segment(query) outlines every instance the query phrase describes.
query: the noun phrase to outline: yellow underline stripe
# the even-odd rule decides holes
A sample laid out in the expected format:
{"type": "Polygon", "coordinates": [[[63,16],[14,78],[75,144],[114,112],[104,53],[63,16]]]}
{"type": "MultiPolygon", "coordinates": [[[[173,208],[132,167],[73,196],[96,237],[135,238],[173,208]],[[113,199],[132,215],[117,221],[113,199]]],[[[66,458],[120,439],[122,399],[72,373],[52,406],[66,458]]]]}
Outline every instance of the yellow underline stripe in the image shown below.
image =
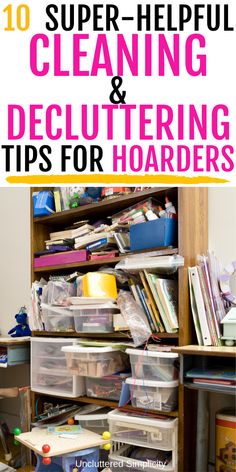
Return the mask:
{"type": "Polygon", "coordinates": [[[221,178],[202,176],[191,177],[183,176],[175,176],[162,174],[152,175],[146,174],[142,175],[98,174],[84,174],[82,175],[43,175],[11,176],[7,177],[6,181],[11,184],[43,185],[46,184],[50,185],[59,184],[98,184],[102,185],[123,184],[143,185],[152,184],[169,184],[188,185],[211,184],[220,184],[229,183],[229,180],[221,178]]]}

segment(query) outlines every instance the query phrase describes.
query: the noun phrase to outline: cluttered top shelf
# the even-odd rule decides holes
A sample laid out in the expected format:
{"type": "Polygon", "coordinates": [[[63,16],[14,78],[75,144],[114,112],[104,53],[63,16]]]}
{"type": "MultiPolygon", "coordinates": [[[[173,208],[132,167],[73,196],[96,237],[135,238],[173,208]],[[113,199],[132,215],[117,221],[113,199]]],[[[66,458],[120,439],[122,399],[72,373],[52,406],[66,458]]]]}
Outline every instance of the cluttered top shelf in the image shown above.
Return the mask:
{"type": "Polygon", "coordinates": [[[109,215],[114,212],[119,211],[129,206],[146,198],[153,197],[159,193],[163,196],[168,189],[169,195],[173,190],[169,188],[158,188],[156,187],[151,189],[132,193],[124,196],[107,199],[97,203],[87,204],[89,205],[80,206],[77,208],[55,213],[51,215],[43,217],[36,217],[33,219],[33,223],[41,223],[45,225],[50,225],[57,224],[61,226],[68,224],[78,218],[89,217],[95,216],[100,213],[109,215]]]}
{"type": "Polygon", "coordinates": [[[178,353],[178,354],[191,355],[213,356],[215,356],[220,357],[218,356],[227,357],[236,357],[236,347],[231,347],[223,346],[219,347],[209,346],[187,345],[189,346],[174,347],[173,346],[172,351],[178,353]]]}

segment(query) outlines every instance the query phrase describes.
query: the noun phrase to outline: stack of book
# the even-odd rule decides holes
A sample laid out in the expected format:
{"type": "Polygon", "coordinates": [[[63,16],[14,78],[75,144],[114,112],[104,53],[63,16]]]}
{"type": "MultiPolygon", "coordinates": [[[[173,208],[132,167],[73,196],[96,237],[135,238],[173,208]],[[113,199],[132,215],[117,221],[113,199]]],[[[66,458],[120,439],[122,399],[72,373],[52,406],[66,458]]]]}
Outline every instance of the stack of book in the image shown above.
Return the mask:
{"type": "Polygon", "coordinates": [[[145,270],[139,272],[135,277],[130,275],[129,283],[131,291],[136,301],[143,309],[147,317],[152,332],[157,332],[178,333],[178,320],[177,316],[178,312],[178,285],[176,279],[162,278],[154,273],[145,270]]]}
{"type": "Polygon", "coordinates": [[[189,268],[189,276],[190,296],[192,312],[198,344],[206,346],[222,346],[221,335],[221,322],[225,316],[226,313],[223,299],[220,292],[219,286],[218,275],[219,273],[218,262],[214,254],[210,254],[198,257],[198,265],[194,267],[189,268]]]}
{"type": "Polygon", "coordinates": [[[223,387],[227,389],[236,389],[236,374],[234,369],[230,367],[221,367],[217,368],[204,369],[194,368],[186,373],[186,379],[191,381],[195,384],[200,386],[211,387],[220,388],[218,387],[223,387]]]}

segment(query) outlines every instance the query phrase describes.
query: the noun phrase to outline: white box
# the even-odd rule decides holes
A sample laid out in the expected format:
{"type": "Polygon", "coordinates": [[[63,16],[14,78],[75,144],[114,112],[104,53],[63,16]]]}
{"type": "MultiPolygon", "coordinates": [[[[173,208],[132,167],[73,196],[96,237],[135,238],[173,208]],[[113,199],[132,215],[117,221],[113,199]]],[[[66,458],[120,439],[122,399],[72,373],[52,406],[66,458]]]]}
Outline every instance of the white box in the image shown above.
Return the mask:
{"type": "Polygon", "coordinates": [[[62,350],[66,355],[68,371],[74,375],[94,377],[104,377],[118,372],[125,371],[128,363],[128,356],[118,349],[114,349],[109,347],[100,347],[96,348],[92,347],[77,346],[67,346],[62,348],[62,350]]]}
{"type": "Polygon", "coordinates": [[[117,442],[134,445],[142,447],[169,451],[170,450],[176,450],[178,441],[178,419],[167,418],[163,420],[140,416],[132,416],[126,413],[115,410],[108,413],[109,431],[110,431],[112,440],[117,442]]]}
{"type": "Polygon", "coordinates": [[[130,385],[130,393],[132,406],[146,409],[163,411],[168,412],[175,410],[177,408],[178,400],[178,381],[162,382],[147,380],[136,379],[132,378],[127,378],[126,383],[130,385]]]}
{"type": "Polygon", "coordinates": [[[85,387],[84,378],[72,375],[68,370],[65,355],[61,350],[63,346],[67,345],[72,346],[78,343],[78,340],[74,339],[50,338],[40,338],[33,337],[31,340],[31,390],[37,392],[45,394],[53,394],[57,396],[65,396],[73,398],[85,395],[85,387]]]}
{"type": "Polygon", "coordinates": [[[170,381],[178,379],[178,370],[176,366],[176,362],[178,358],[178,354],[173,353],[159,352],[146,350],[132,349],[127,349],[126,352],[130,357],[131,366],[132,372],[132,377],[135,378],[147,380],[170,381]]]}

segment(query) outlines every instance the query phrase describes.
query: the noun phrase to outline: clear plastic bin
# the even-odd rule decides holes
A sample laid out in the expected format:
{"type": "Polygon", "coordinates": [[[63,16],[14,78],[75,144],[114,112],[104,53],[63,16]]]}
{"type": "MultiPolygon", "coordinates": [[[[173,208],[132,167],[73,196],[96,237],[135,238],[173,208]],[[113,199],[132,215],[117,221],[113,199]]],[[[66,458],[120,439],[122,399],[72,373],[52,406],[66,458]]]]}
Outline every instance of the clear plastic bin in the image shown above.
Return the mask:
{"type": "Polygon", "coordinates": [[[108,421],[108,412],[104,412],[106,413],[89,414],[85,415],[76,415],[75,418],[79,423],[82,428],[92,431],[98,434],[102,435],[103,433],[104,432],[109,430],[108,421]]]}
{"type": "Polygon", "coordinates": [[[143,379],[145,380],[170,381],[178,379],[178,370],[176,366],[176,362],[178,358],[178,354],[172,353],[160,352],[144,350],[127,349],[126,352],[130,357],[132,373],[133,378],[143,379]]]}
{"type": "Polygon", "coordinates": [[[71,345],[78,343],[78,340],[71,338],[72,339],[50,338],[38,338],[36,337],[31,339],[31,390],[37,392],[51,395],[52,394],[59,396],[77,397],[85,394],[85,383],[83,377],[74,376],[69,372],[68,372],[65,354],[61,350],[65,344],[71,345]]]}
{"type": "Polygon", "coordinates": [[[42,301],[44,303],[49,305],[64,306],[65,306],[69,297],[72,297],[76,295],[76,288],[75,284],[66,282],[67,281],[60,280],[56,281],[49,281],[45,287],[43,288],[42,301]]]}
{"type": "Polygon", "coordinates": [[[177,467],[175,464],[175,455],[170,453],[171,460],[167,464],[165,461],[165,456],[166,452],[150,449],[145,453],[145,459],[141,460],[136,458],[132,458],[131,456],[135,450],[137,453],[137,449],[142,449],[136,447],[127,445],[123,445],[115,452],[109,455],[110,467],[111,472],[126,472],[130,471],[137,472],[141,471],[144,472],[164,471],[169,472],[177,472],[177,467]]]}
{"type": "Polygon", "coordinates": [[[119,401],[123,383],[128,376],[127,374],[120,374],[118,375],[112,375],[107,377],[99,378],[94,378],[86,377],[85,381],[86,383],[86,391],[88,397],[96,398],[107,399],[115,401],[119,401]]]}
{"type": "Polygon", "coordinates": [[[46,331],[61,332],[74,332],[75,328],[74,322],[74,318],[72,314],[69,309],[63,307],[59,307],[51,306],[44,304],[42,304],[42,316],[45,326],[46,331]]]}
{"type": "Polygon", "coordinates": [[[103,307],[91,306],[93,307],[88,307],[74,312],[75,316],[75,329],[77,332],[98,333],[109,333],[113,332],[113,313],[117,311],[117,307],[113,308],[107,307],[108,308],[103,307]]]}
{"type": "Polygon", "coordinates": [[[74,375],[94,377],[102,377],[127,370],[127,365],[129,364],[127,355],[119,350],[108,347],[95,348],[91,347],[73,346],[66,346],[61,349],[66,355],[68,371],[74,375]]]}
{"type": "Polygon", "coordinates": [[[140,408],[170,412],[176,409],[178,402],[178,381],[162,382],[158,381],[144,380],[132,378],[126,379],[126,383],[130,385],[130,394],[132,406],[140,408]]]}
{"type": "Polygon", "coordinates": [[[178,419],[167,418],[163,420],[153,418],[137,416],[139,417],[131,416],[127,413],[122,413],[117,410],[114,410],[108,414],[109,430],[113,440],[122,443],[162,450],[173,450],[177,448],[178,428],[178,419]]]}

